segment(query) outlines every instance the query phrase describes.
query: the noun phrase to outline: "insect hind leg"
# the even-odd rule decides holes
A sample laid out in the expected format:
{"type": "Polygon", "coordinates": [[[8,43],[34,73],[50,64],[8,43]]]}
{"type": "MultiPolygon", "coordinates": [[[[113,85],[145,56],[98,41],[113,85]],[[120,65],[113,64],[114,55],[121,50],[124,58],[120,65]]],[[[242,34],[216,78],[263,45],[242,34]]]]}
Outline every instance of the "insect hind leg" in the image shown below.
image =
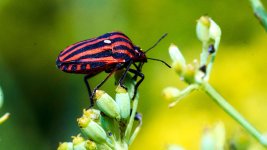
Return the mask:
{"type": "Polygon", "coordinates": [[[92,96],[92,94],[91,89],[89,84],[88,79],[94,76],[95,75],[88,74],[84,76],[84,81],[86,85],[88,92],[88,93],[90,100],[90,108],[93,107],[94,103],[92,96]]]}
{"type": "Polygon", "coordinates": [[[90,96],[90,99],[93,103],[93,96],[95,95],[96,91],[97,90],[109,79],[114,72],[121,68],[121,64],[117,64],[113,69],[107,71],[109,72],[108,76],[106,76],[106,78],[99,84],[94,88],[90,96]]]}

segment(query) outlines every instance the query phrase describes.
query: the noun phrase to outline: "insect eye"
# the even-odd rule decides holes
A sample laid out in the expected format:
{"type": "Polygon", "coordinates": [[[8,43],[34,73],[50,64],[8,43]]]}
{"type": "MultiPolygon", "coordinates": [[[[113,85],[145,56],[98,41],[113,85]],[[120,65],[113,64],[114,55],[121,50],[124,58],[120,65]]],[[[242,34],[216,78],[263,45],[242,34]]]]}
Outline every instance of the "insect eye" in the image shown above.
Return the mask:
{"type": "Polygon", "coordinates": [[[103,42],[106,44],[111,44],[112,43],[111,40],[104,40],[103,42]]]}

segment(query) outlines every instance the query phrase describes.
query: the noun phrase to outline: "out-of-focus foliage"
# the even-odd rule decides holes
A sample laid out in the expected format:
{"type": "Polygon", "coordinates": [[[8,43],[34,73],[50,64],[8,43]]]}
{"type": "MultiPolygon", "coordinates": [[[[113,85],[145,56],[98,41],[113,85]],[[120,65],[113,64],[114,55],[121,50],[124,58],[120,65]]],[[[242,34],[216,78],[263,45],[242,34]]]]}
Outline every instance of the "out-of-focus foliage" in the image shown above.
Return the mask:
{"type": "MultiPolygon", "coordinates": [[[[83,76],[67,74],[60,71],[55,67],[55,60],[60,51],[69,45],[75,42],[100,35],[107,32],[117,30],[126,33],[135,44],[147,49],[165,32],[169,33],[168,37],[161,42],[158,46],[147,54],[149,57],[158,58],[171,62],[168,55],[168,48],[170,43],[174,43],[180,47],[187,58],[198,58],[201,50],[201,44],[197,39],[195,33],[196,20],[203,14],[208,14],[219,24],[222,30],[222,36],[220,48],[211,75],[211,82],[219,92],[251,122],[261,131],[267,131],[267,125],[265,120],[267,112],[267,107],[266,54],[266,33],[253,16],[249,1],[233,1],[229,0],[219,1],[175,0],[157,1],[149,0],[145,1],[137,0],[133,1],[85,0],[30,0],[21,2],[13,0],[0,0],[0,84],[5,93],[5,104],[1,111],[11,113],[12,117],[6,122],[0,126],[0,149],[40,150],[55,149],[60,141],[66,141],[79,130],[76,124],[76,119],[80,114],[82,108],[89,106],[89,100],[83,80],[83,76]]],[[[236,132],[240,130],[240,126],[215,105],[210,98],[201,93],[196,93],[184,99],[174,109],[169,109],[161,94],[162,89],[167,86],[183,86],[174,72],[158,62],[149,61],[143,68],[146,79],[139,88],[140,98],[139,111],[143,113],[143,126],[131,149],[163,149],[168,143],[177,143],[187,149],[198,149],[200,145],[199,140],[201,136],[201,132],[205,126],[220,120],[224,122],[227,131],[226,139],[236,132]]],[[[114,90],[114,83],[112,79],[102,88],[106,90],[114,90]]],[[[90,82],[94,86],[106,76],[103,74],[96,77],[94,81],[90,82]]]]}

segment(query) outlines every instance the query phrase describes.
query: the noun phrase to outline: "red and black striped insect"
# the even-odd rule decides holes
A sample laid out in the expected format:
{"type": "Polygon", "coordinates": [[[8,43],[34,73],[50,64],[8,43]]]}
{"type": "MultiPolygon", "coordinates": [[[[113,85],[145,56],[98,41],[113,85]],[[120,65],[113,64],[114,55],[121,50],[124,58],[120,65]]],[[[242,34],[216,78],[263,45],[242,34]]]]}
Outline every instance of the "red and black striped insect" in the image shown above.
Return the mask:
{"type": "Polygon", "coordinates": [[[71,45],[59,53],[56,63],[58,68],[64,72],[80,74],[87,74],[84,78],[88,91],[91,103],[91,106],[93,106],[93,97],[97,89],[101,87],[105,82],[114,72],[118,70],[125,69],[125,71],[118,81],[119,85],[123,87],[123,81],[128,71],[134,74],[136,79],[139,76],[141,79],[136,84],[133,98],[135,97],[137,89],[140,84],[144,79],[144,76],[141,72],[142,67],[145,62],[149,59],[160,61],[164,63],[169,67],[164,61],[152,58],[147,58],[145,53],[157,45],[161,39],[163,39],[167,34],[163,35],[151,48],[144,52],[137,46],[134,45],[128,37],[124,34],[120,32],[110,32],[112,33],[107,33],[98,37],[82,41],[71,45]],[[98,85],[91,91],[89,84],[87,80],[92,77],[103,71],[109,73],[107,77],[98,85]],[[129,68],[134,65],[135,69],[129,68]]]}

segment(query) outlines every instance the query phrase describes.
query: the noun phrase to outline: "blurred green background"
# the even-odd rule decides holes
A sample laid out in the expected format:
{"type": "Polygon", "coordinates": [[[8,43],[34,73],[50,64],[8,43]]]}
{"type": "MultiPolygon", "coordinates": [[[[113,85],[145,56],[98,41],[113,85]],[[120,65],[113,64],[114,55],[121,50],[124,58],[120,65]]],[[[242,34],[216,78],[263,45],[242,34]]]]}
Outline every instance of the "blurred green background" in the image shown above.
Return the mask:
{"type": "MultiPolygon", "coordinates": [[[[261,131],[267,131],[266,117],[267,113],[267,82],[266,78],[267,74],[266,65],[267,35],[254,16],[248,0],[242,1],[190,0],[167,0],[163,1],[145,0],[132,0],[128,1],[116,0],[30,0],[23,1],[8,0],[0,0],[0,85],[4,93],[4,106],[0,111],[2,115],[5,111],[11,113],[10,119],[0,126],[0,150],[41,150],[56,149],[59,141],[71,141],[70,136],[78,134],[79,130],[76,124],[76,119],[89,104],[88,98],[82,75],[68,74],[62,72],[56,68],[55,61],[59,52],[69,45],[78,41],[94,37],[110,31],[121,31],[128,35],[135,44],[147,49],[164,33],[169,33],[168,37],[161,42],[158,46],[147,54],[149,57],[158,58],[171,62],[168,53],[169,43],[175,43],[182,51],[188,63],[199,57],[201,49],[201,44],[197,39],[195,33],[196,20],[202,15],[209,15],[220,25],[223,34],[219,52],[217,56],[211,77],[211,84],[253,124],[261,131]]],[[[198,149],[202,132],[204,128],[220,120],[224,122],[227,130],[227,137],[231,137],[242,128],[228,116],[208,97],[203,93],[197,92],[187,97],[172,109],[168,109],[168,102],[164,101],[161,93],[163,88],[170,85],[182,88],[186,86],[182,83],[174,72],[158,62],[149,62],[142,68],[146,78],[139,88],[140,96],[139,112],[143,114],[143,128],[130,149],[163,149],[166,144],[174,143],[182,145],[188,149],[198,149]]],[[[90,83],[94,86],[103,79],[106,74],[102,74],[94,78],[90,83]]],[[[109,91],[115,90],[112,79],[102,89],[109,91]]]]}

